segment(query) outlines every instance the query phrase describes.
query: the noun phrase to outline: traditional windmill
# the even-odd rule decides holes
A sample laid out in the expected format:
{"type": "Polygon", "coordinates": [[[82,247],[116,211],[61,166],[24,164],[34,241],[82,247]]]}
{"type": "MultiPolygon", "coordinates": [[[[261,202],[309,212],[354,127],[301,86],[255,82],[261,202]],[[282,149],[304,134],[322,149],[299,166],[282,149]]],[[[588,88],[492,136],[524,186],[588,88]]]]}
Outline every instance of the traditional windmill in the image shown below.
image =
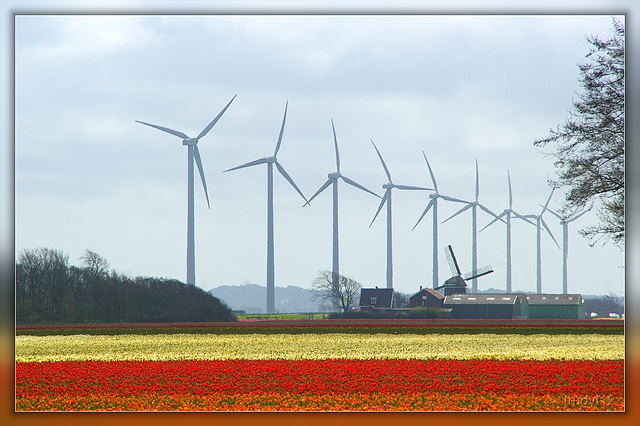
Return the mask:
{"type": "Polygon", "coordinates": [[[445,296],[452,294],[466,293],[466,288],[467,286],[465,280],[468,280],[480,277],[488,274],[494,272],[490,264],[467,273],[463,275],[460,270],[451,245],[448,245],[444,250],[453,276],[445,281],[443,285],[436,288],[437,291],[443,287],[445,296]]]}

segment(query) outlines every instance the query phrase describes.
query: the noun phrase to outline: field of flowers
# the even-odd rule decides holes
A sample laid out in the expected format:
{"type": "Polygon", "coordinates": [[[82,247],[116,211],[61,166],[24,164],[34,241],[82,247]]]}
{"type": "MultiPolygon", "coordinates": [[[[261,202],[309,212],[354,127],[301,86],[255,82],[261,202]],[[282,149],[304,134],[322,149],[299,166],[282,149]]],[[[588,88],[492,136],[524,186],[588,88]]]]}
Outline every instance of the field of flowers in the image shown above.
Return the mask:
{"type": "Polygon", "coordinates": [[[231,335],[205,334],[133,335],[16,336],[16,361],[21,362],[27,361],[140,360],[162,361],[169,360],[279,359],[295,360],[304,359],[444,359],[524,359],[528,360],[571,359],[603,360],[624,358],[624,336],[590,334],[572,335],[444,334],[417,335],[413,334],[345,334],[341,333],[321,334],[265,334],[231,335]]]}
{"type": "Polygon", "coordinates": [[[262,333],[179,332],[144,334],[144,327],[121,333],[32,335],[16,331],[16,411],[64,410],[165,411],[379,411],[507,411],[624,410],[625,370],[623,333],[601,333],[585,328],[583,333],[558,333],[518,334],[516,327],[509,333],[411,333],[412,327],[390,328],[386,333],[356,332],[339,327],[331,332],[290,332],[285,326],[262,333]]]}

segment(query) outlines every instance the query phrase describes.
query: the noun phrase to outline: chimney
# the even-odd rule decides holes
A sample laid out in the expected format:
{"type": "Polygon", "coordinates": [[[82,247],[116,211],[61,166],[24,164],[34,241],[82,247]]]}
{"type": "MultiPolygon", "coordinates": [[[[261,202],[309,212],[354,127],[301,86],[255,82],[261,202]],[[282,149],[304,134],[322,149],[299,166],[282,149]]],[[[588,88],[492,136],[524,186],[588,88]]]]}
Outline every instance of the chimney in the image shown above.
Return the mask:
{"type": "Polygon", "coordinates": [[[422,285],[421,287],[420,285],[420,291],[424,290],[423,289],[422,285]]]}

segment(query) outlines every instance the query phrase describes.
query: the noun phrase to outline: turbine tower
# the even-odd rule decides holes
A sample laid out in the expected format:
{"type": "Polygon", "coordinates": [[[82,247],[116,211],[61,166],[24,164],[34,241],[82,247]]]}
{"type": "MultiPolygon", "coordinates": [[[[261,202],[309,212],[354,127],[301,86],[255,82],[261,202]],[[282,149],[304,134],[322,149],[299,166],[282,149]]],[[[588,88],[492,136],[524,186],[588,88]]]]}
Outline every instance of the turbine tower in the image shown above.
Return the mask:
{"type": "Polygon", "coordinates": [[[273,207],[273,165],[275,164],[280,173],[293,187],[302,197],[307,202],[309,202],[289,175],[277,160],[277,155],[280,148],[285,124],[288,105],[288,100],[285,106],[284,115],[279,135],[273,156],[259,159],[244,164],[224,171],[227,172],[257,165],[262,164],[267,164],[267,179],[268,183],[267,206],[267,313],[275,313],[275,283],[274,250],[274,230],[273,207]]]}
{"type": "Polygon", "coordinates": [[[386,281],[386,288],[393,288],[393,274],[392,251],[392,216],[391,189],[396,188],[402,190],[433,190],[433,188],[429,188],[394,184],[389,171],[378,149],[373,141],[371,140],[380,160],[389,181],[381,187],[385,188],[385,193],[373,219],[368,227],[371,227],[385,203],[387,203],[387,258],[386,281]]]}
{"type": "Polygon", "coordinates": [[[567,280],[568,274],[568,223],[576,220],[583,215],[589,211],[590,211],[593,206],[592,204],[588,209],[572,217],[565,217],[551,210],[547,210],[559,219],[563,229],[563,245],[562,249],[563,253],[563,294],[568,294],[568,282],[567,280]]]}
{"type": "Polygon", "coordinates": [[[340,162],[338,146],[334,123],[332,119],[331,121],[334,141],[336,162],[336,172],[328,174],[328,179],[309,200],[306,205],[310,203],[314,198],[331,185],[333,186],[333,241],[332,264],[332,280],[334,280],[334,284],[336,284],[335,280],[337,280],[339,275],[339,255],[338,232],[338,182],[340,178],[346,183],[380,198],[380,196],[342,174],[340,170],[340,162]]]}
{"type": "Polygon", "coordinates": [[[237,95],[235,95],[222,110],[200,133],[197,137],[192,138],[181,132],[164,127],[136,120],[136,122],[149,126],[168,133],[183,139],[182,143],[188,147],[188,163],[187,167],[188,173],[187,229],[187,275],[186,282],[190,285],[195,285],[195,235],[194,212],[194,169],[193,165],[195,160],[201,179],[203,185],[208,206],[210,208],[209,200],[205,178],[200,155],[197,145],[198,141],[207,134],[218,121],[230,105],[237,95]]]}
{"type": "MultiPolygon", "coordinates": [[[[479,208],[496,219],[497,215],[487,208],[478,202],[479,194],[479,182],[478,163],[476,158],[476,171],[475,194],[475,200],[472,202],[462,201],[467,204],[467,205],[462,208],[444,221],[442,222],[444,223],[467,210],[472,208],[472,270],[478,270],[477,261],[478,250],[477,247],[477,208],[479,208]]],[[[477,293],[477,276],[472,279],[472,293],[477,293]]]]}
{"type": "Polygon", "coordinates": [[[432,288],[439,288],[438,255],[438,197],[448,201],[461,203],[465,203],[465,201],[440,194],[438,191],[437,183],[425,153],[422,151],[424,157],[427,165],[434,188],[434,192],[429,195],[430,201],[421,215],[417,222],[412,229],[413,231],[431,208],[433,207],[433,221],[432,225],[433,227],[432,250],[433,255],[432,266],[432,288]]]}
{"type": "Polygon", "coordinates": [[[538,294],[542,293],[542,281],[541,277],[542,273],[541,264],[541,224],[547,232],[551,237],[558,248],[560,248],[556,240],[543,218],[543,215],[547,209],[549,203],[554,192],[553,188],[547,200],[541,211],[539,215],[524,215],[525,218],[534,219],[536,220],[537,244],[537,258],[536,281],[536,290],[538,294]]]}
{"type": "Polygon", "coordinates": [[[508,186],[509,190],[508,195],[508,200],[509,208],[505,210],[488,224],[480,230],[480,232],[499,220],[501,220],[503,216],[506,216],[506,263],[506,292],[511,293],[512,289],[511,248],[511,215],[524,221],[534,226],[534,224],[512,209],[512,191],[509,171],[507,169],[508,175],[508,186]]]}

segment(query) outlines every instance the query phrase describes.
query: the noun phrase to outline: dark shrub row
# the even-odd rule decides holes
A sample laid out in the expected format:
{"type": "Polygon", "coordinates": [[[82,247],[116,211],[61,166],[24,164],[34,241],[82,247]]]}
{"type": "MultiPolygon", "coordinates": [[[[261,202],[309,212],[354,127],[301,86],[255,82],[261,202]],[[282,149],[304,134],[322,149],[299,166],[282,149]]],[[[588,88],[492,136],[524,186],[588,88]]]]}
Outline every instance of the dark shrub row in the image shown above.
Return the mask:
{"type": "Polygon", "coordinates": [[[446,318],[450,318],[450,310],[441,308],[431,307],[417,307],[410,310],[385,310],[363,311],[350,311],[342,313],[337,312],[329,314],[329,319],[395,319],[429,319],[438,318],[442,319],[446,318]]]}
{"type": "Polygon", "coordinates": [[[58,250],[42,248],[34,250],[24,250],[16,261],[16,323],[21,324],[63,323],[179,322],[235,321],[235,317],[228,306],[200,288],[170,279],[141,277],[131,278],[115,272],[106,270],[107,263],[94,253],[93,261],[83,267],[69,266],[67,255],[58,250]]]}

